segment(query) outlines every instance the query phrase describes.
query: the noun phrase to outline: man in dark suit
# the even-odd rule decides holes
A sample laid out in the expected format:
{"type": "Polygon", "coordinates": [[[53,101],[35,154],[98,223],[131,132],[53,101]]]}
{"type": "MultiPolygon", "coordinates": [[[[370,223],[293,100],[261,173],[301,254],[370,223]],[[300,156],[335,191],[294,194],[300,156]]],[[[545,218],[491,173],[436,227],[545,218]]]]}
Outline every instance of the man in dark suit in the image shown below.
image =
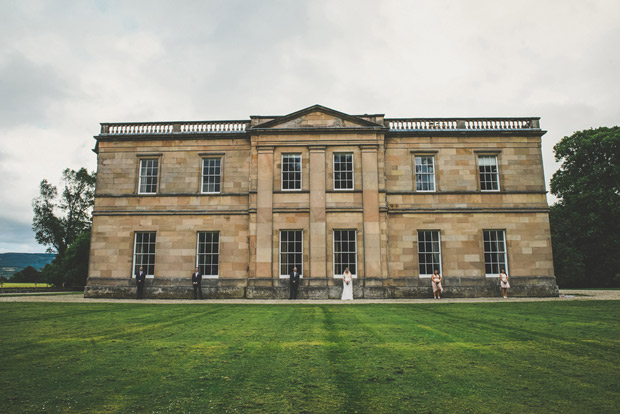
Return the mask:
{"type": "Polygon", "coordinates": [[[138,271],[136,273],[137,298],[138,299],[143,299],[144,295],[144,288],[146,275],[144,271],[142,266],[140,266],[138,271]]]}
{"type": "Polygon", "coordinates": [[[202,279],[202,275],[197,266],[191,276],[193,288],[193,298],[196,299],[198,295],[200,299],[203,299],[202,294],[201,283],[202,279]]]}
{"type": "Polygon", "coordinates": [[[289,276],[290,276],[290,295],[289,300],[295,299],[297,298],[297,294],[300,277],[300,275],[297,271],[297,267],[294,267],[292,271],[289,276]]]}

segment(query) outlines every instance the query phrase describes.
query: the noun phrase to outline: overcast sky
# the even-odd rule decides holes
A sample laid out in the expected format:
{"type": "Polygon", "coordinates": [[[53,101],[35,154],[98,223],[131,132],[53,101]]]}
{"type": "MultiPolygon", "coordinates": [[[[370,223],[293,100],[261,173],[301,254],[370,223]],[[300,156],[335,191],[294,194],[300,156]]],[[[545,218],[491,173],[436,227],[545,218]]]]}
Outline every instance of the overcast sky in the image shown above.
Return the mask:
{"type": "Polygon", "coordinates": [[[96,156],[92,151],[100,122],[136,121],[246,119],[251,115],[285,115],[317,103],[349,114],[384,113],[388,117],[444,117],[541,116],[541,127],[549,132],[543,138],[543,152],[547,182],[556,168],[552,147],[560,138],[586,128],[620,125],[620,0],[454,1],[270,0],[252,1],[59,1],[0,0],[0,252],[44,252],[33,238],[31,200],[38,195],[38,184],[44,177],[57,184],[64,167],[96,169],[96,156]]]}

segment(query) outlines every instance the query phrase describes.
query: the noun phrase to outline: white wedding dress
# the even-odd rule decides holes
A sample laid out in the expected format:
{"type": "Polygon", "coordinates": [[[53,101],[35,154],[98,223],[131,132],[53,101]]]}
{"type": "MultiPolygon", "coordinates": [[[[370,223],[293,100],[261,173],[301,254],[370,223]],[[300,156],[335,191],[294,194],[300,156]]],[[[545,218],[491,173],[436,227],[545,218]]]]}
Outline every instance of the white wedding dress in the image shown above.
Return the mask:
{"type": "Polygon", "coordinates": [[[347,275],[343,275],[343,290],[341,298],[341,300],[353,300],[353,280],[351,275],[350,273],[347,275]],[[347,285],[346,281],[350,281],[347,285]]]}

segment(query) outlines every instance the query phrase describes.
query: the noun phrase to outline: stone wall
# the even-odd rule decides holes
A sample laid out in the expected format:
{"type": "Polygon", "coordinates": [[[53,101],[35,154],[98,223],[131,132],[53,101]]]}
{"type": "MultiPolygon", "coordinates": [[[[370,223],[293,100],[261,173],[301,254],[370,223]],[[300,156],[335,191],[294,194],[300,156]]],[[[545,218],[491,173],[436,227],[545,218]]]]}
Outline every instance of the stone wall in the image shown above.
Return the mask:
{"type": "MultiPolygon", "coordinates": [[[[505,230],[508,270],[514,282],[511,294],[556,295],[546,197],[540,147],[542,134],[537,119],[510,121],[483,120],[481,125],[494,125],[500,131],[433,131],[441,124],[464,127],[464,122],[422,121],[429,133],[406,129],[416,120],[402,120],[400,129],[392,131],[383,125],[383,115],[352,116],[319,107],[282,117],[253,117],[250,123],[235,122],[234,134],[222,132],[231,121],[218,124],[217,133],[182,132],[183,125],[173,123],[163,136],[147,132],[158,126],[105,126],[105,131],[122,131],[98,137],[98,169],[87,296],[132,297],[135,292],[132,282],[135,232],[156,231],[155,277],[147,282],[146,297],[185,297],[192,294],[188,276],[196,264],[197,231],[218,231],[220,235],[219,278],[203,281],[205,297],[287,298],[288,280],[280,277],[280,230],[303,230],[303,280],[299,297],[338,298],[342,282],[334,276],[333,230],[357,230],[357,277],[354,290],[356,297],[379,298],[422,297],[430,296],[430,279],[419,276],[417,230],[440,231],[442,271],[448,296],[477,296],[495,295],[498,278],[486,277],[482,230],[505,230]],[[282,154],[301,153],[302,179],[301,191],[284,191],[281,184],[282,154]],[[334,153],[353,153],[354,187],[351,191],[334,189],[334,153]],[[435,192],[415,191],[415,154],[434,156],[435,192]],[[202,195],[202,159],[209,157],[222,158],[221,193],[202,195]],[[497,155],[499,191],[481,192],[477,158],[481,155],[497,155]],[[156,194],[138,194],[139,166],[141,158],[159,159],[158,184],[156,194]],[[525,130],[500,130],[509,124],[525,130]],[[123,133],[137,130],[147,133],[123,133]]],[[[207,122],[193,127],[206,128],[207,122]]]]}
{"type": "Polygon", "coordinates": [[[219,277],[223,279],[247,278],[249,257],[248,234],[248,217],[243,215],[171,215],[159,216],[153,215],[145,216],[128,215],[124,216],[95,216],[93,220],[89,276],[95,278],[130,278],[133,274],[133,250],[135,232],[156,231],[157,237],[155,260],[155,278],[178,278],[191,274],[196,264],[197,231],[218,231],[220,235],[219,243],[220,257],[219,277]]]}
{"type": "Polygon", "coordinates": [[[389,246],[388,265],[390,278],[412,277],[418,275],[418,257],[417,234],[418,230],[436,230],[440,231],[442,272],[445,277],[473,278],[485,278],[485,271],[483,237],[482,230],[505,230],[508,259],[507,271],[511,276],[528,277],[554,277],[549,223],[547,213],[444,213],[442,214],[394,214],[389,216],[389,246]]]}

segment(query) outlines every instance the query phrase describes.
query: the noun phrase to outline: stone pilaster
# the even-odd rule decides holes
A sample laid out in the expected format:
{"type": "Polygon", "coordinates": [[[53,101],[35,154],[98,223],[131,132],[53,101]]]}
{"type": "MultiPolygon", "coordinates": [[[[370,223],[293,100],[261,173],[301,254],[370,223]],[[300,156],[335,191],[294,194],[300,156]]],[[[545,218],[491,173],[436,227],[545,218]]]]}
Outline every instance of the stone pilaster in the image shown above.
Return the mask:
{"type": "Polygon", "coordinates": [[[272,250],[273,228],[273,187],[274,147],[258,147],[258,160],[257,165],[258,169],[257,190],[256,238],[256,277],[272,277],[272,250]]]}
{"type": "Polygon", "coordinates": [[[326,265],[327,261],[326,254],[326,205],[325,192],[326,188],[325,177],[325,146],[319,146],[316,147],[312,146],[309,151],[310,155],[310,260],[310,278],[324,278],[327,276],[326,265]]]}
{"type": "Polygon", "coordinates": [[[362,166],[363,200],[364,238],[365,278],[381,277],[381,248],[380,231],[379,208],[377,145],[361,146],[362,154],[362,166]]]}

